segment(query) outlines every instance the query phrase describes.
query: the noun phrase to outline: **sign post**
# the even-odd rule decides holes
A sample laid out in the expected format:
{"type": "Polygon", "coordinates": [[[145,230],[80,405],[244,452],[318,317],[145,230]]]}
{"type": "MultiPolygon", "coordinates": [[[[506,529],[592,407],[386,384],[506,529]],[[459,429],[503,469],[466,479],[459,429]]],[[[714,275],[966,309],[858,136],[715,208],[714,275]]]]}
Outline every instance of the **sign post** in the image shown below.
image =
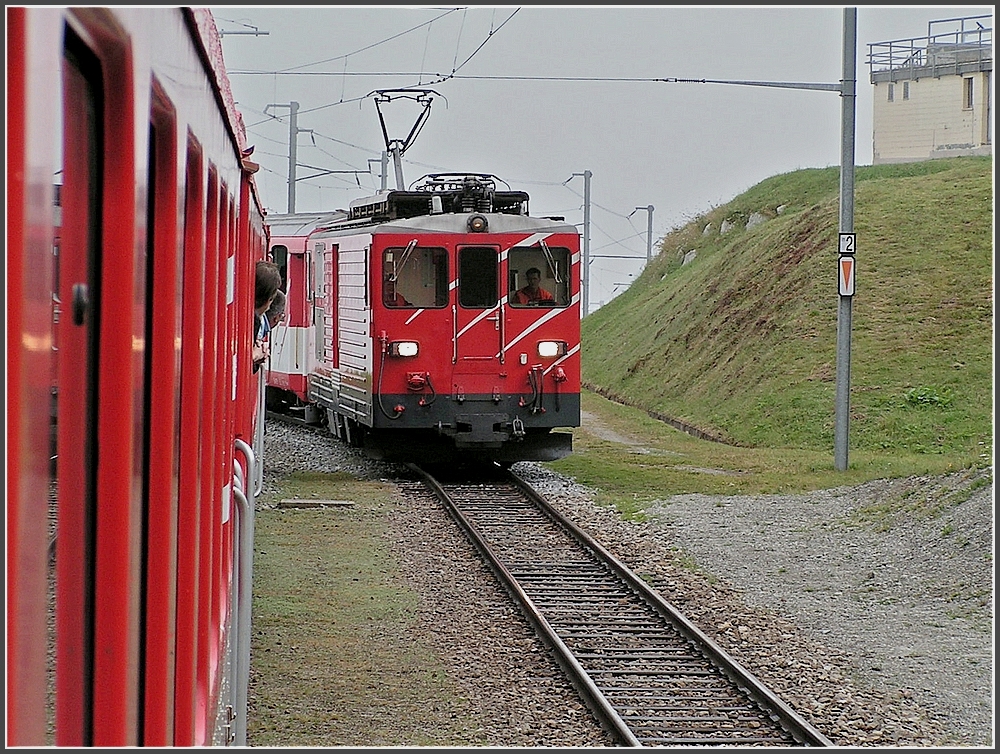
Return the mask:
{"type": "Polygon", "coordinates": [[[852,299],[854,291],[856,240],[854,229],[855,116],[856,102],[856,64],[857,8],[845,8],[843,36],[843,77],[841,82],[842,120],[839,237],[840,262],[837,275],[841,278],[838,317],[834,450],[834,463],[836,470],[843,471],[848,468],[848,440],[850,381],[850,356],[852,299]]]}

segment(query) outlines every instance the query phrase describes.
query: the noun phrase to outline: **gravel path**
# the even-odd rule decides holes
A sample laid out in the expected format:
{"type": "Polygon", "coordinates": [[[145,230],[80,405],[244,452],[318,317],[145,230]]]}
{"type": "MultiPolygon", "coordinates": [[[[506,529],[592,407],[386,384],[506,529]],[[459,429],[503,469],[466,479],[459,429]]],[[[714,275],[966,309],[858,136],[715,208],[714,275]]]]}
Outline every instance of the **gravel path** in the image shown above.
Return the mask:
{"type": "MultiPolygon", "coordinates": [[[[685,495],[656,500],[645,523],[625,522],[615,511],[595,505],[593,492],[537,464],[520,463],[513,469],[652,585],[735,658],[839,746],[993,746],[993,470],[871,483],[801,495],[720,497],[685,495]],[[900,511],[892,520],[873,520],[857,515],[868,506],[893,502],[900,511]]],[[[436,647],[462,685],[483,726],[482,734],[489,746],[602,746],[610,744],[558,677],[553,677],[549,658],[516,612],[500,606],[505,596],[438,505],[402,504],[393,517],[390,534],[401,556],[405,553],[404,576],[420,596],[421,639],[436,647]],[[453,584],[447,566],[459,564],[461,575],[453,584]]],[[[304,469],[349,471],[363,478],[393,479],[399,469],[365,460],[331,438],[307,440],[323,447],[308,453],[284,426],[269,430],[267,460],[293,457],[304,469]]],[[[601,432],[597,422],[585,418],[587,431],[601,432]]]]}

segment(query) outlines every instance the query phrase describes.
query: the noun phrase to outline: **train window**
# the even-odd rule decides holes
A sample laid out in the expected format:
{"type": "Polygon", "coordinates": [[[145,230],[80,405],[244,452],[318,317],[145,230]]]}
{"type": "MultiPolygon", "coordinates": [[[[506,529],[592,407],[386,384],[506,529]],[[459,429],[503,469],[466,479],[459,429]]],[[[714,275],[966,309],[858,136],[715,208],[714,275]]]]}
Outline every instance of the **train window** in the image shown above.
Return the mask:
{"type": "Polygon", "coordinates": [[[477,308],[492,308],[497,304],[499,275],[498,262],[498,252],[497,248],[481,247],[466,247],[459,250],[459,300],[462,307],[477,308]]]}
{"type": "Polygon", "coordinates": [[[314,343],[314,353],[317,360],[324,361],[325,355],[326,301],[323,288],[325,276],[324,260],[327,246],[321,242],[315,242],[308,270],[307,294],[312,305],[312,323],[315,332],[314,343]]]}
{"type": "Polygon", "coordinates": [[[383,251],[382,284],[382,299],[385,306],[395,308],[433,308],[446,306],[448,302],[448,265],[446,249],[438,247],[420,247],[413,243],[404,248],[390,248],[383,251]]]}
{"type": "Polygon", "coordinates": [[[569,261],[571,252],[565,247],[550,247],[543,244],[538,246],[512,248],[508,257],[508,301],[513,306],[567,306],[570,301],[569,261]]]}
{"type": "Polygon", "coordinates": [[[272,260],[279,268],[281,275],[281,290],[287,293],[287,275],[288,253],[287,245],[275,245],[271,247],[271,254],[272,260]]]}

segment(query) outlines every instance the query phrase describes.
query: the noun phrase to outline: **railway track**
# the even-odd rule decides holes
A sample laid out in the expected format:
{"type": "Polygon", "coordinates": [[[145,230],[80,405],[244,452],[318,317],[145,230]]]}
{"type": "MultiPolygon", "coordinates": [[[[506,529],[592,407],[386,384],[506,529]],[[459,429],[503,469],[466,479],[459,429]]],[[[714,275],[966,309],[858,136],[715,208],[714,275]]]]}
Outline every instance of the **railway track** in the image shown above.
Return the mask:
{"type": "Polygon", "coordinates": [[[513,473],[494,470],[480,481],[436,478],[423,468],[408,467],[432,490],[462,527],[555,656],[580,695],[603,726],[624,746],[830,746],[834,745],[592,538],[558,513],[513,473]]]}

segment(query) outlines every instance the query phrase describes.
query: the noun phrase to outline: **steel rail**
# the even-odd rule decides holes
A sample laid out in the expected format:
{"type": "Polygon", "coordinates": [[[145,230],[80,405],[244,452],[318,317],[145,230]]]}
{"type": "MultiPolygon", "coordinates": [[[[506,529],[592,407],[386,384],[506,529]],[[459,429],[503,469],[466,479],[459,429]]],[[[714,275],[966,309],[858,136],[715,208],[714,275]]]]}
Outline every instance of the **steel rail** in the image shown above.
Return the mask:
{"type": "Polygon", "coordinates": [[[406,464],[407,468],[416,473],[435,494],[480,552],[489,566],[521,608],[525,616],[542,639],[549,645],[570,681],[599,721],[620,743],[630,746],[641,746],[640,742],[583,668],[580,663],[536,607],[531,599],[510,572],[497,557],[490,546],[455,504],[451,497],[438,482],[423,469],[413,464],[406,464]]]}
{"type": "Polygon", "coordinates": [[[510,477],[521,491],[561,527],[570,532],[572,536],[583,543],[614,569],[618,576],[643,597],[649,605],[675,626],[689,639],[701,647],[727,675],[761,705],[776,712],[784,725],[799,741],[808,745],[828,747],[835,745],[797,713],[733,658],[727,652],[672,605],[582,529],[556,510],[540,495],[513,471],[507,471],[510,477]]]}
{"type": "Polygon", "coordinates": [[[589,535],[552,508],[542,497],[513,472],[506,472],[489,492],[478,486],[456,484],[454,495],[422,468],[408,465],[444,504],[552,652],[577,691],[602,725],[623,745],[729,745],[752,744],[828,746],[834,745],[589,535]],[[549,544],[544,558],[508,566],[499,550],[507,548],[511,563],[540,539],[549,544]]]}

